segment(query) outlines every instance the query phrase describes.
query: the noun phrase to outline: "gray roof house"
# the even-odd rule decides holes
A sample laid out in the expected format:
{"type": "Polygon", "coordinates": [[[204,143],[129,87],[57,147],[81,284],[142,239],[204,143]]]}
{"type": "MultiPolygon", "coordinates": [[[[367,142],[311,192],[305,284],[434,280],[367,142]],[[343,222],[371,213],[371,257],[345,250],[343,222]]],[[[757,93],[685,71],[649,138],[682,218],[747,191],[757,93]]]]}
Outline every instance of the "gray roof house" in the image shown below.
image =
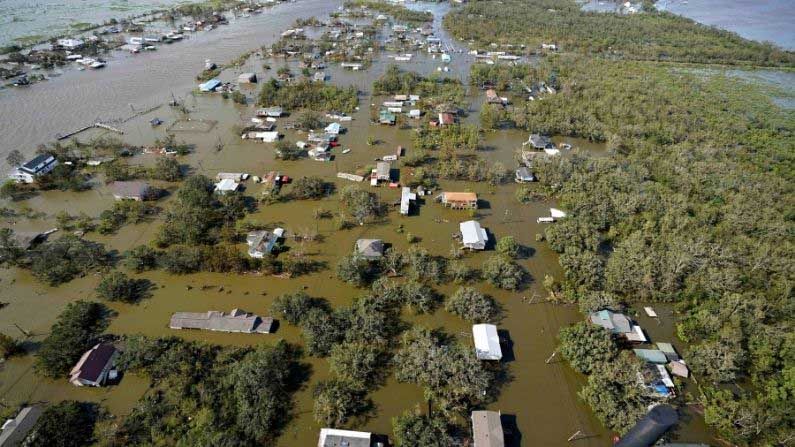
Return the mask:
{"type": "Polygon", "coordinates": [[[372,434],[368,432],[364,432],[327,428],[322,428],[319,436],[318,447],[370,447],[372,440],[372,434]]]}
{"type": "Polygon", "coordinates": [[[118,352],[112,344],[106,343],[101,343],[96,345],[84,354],[71,371],[69,377],[69,382],[76,386],[92,386],[99,387],[103,385],[107,379],[108,374],[113,365],[114,361],[118,355],[118,352]]]}
{"type": "Polygon", "coordinates": [[[132,200],[141,201],[147,198],[150,190],[149,186],[146,182],[138,181],[117,181],[112,183],[111,187],[113,192],[113,195],[116,200],[132,200]]]}
{"type": "Polygon", "coordinates": [[[378,260],[383,256],[384,250],[384,245],[382,240],[376,239],[359,239],[356,241],[355,252],[368,260],[378,260]]]}
{"type": "Polygon", "coordinates": [[[283,228],[277,228],[272,231],[273,232],[264,230],[256,231],[249,233],[247,237],[247,243],[249,247],[248,252],[249,256],[253,258],[261,258],[272,252],[279,239],[283,236],[284,232],[283,228]]]}
{"type": "Polygon", "coordinates": [[[523,183],[532,182],[536,181],[536,179],[532,172],[526,167],[519,167],[515,172],[515,181],[518,183],[523,183]]]}
{"type": "Polygon", "coordinates": [[[183,312],[177,312],[172,315],[169,327],[172,329],[197,329],[224,332],[251,333],[270,333],[273,323],[273,318],[269,317],[261,317],[257,315],[248,313],[239,309],[234,309],[228,314],[218,311],[209,311],[205,313],[183,312]]]}
{"type": "Polygon", "coordinates": [[[471,415],[472,422],[473,442],[473,447],[505,447],[504,436],[500,418],[500,413],[492,411],[473,411],[471,415]]]}
{"type": "Polygon", "coordinates": [[[616,334],[626,337],[629,341],[638,342],[644,342],[648,340],[639,325],[633,325],[629,318],[622,314],[613,312],[609,310],[602,310],[600,311],[591,313],[589,317],[591,323],[598,325],[616,334]]]}
{"type": "Polygon", "coordinates": [[[0,447],[10,447],[20,445],[35,424],[42,412],[41,406],[29,406],[22,409],[14,419],[7,420],[2,426],[2,433],[0,433],[0,447]]]}
{"type": "Polygon", "coordinates": [[[33,183],[36,177],[50,172],[59,164],[55,157],[49,154],[40,154],[32,159],[11,171],[8,176],[8,178],[15,181],[18,183],[33,183]]]}
{"type": "Polygon", "coordinates": [[[522,145],[531,145],[534,149],[541,150],[554,147],[553,143],[551,141],[548,137],[538,134],[531,134],[528,140],[522,145]]]}

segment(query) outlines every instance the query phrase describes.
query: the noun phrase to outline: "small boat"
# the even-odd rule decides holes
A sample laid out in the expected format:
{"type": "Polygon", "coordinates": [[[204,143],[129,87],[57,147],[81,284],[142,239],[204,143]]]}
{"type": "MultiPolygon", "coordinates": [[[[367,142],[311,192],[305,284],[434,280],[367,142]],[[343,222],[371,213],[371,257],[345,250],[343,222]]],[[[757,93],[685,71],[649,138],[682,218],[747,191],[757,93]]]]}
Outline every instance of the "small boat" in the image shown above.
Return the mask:
{"type": "Polygon", "coordinates": [[[100,61],[94,61],[94,62],[90,64],[90,68],[95,69],[97,69],[105,67],[106,64],[104,62],[100,61]]]}
{"type": "Polygon", "coordinates": [[[151,126],[154,127],[161,125],[164,122],[158,118],[155,118],[150,121],[151,126]]]}
{"type": "Polygon", "coordinates": [[[347,148],[342,150],[342,154],[346,154],[351,152],[351,149],[349,148],[347,148]]]}
{"type": "Polygon", "coordinates": [[[562,143],[559,145],[560,149],[566,150],[570,150],[572,148],[571,144],[566,143],[562,143]]]}

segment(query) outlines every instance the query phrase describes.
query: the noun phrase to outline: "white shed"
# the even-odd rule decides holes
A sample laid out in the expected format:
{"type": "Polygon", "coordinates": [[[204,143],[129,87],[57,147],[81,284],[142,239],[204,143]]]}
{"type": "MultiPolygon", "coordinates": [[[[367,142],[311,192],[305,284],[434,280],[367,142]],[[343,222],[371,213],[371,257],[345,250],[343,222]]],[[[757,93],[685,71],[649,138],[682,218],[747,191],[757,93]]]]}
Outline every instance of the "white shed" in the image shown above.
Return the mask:
{"type": "Polygon", "coordinates": [[[496,326],[491,324],[477,324],[472,326],[472,330],[475,344],[476,355],[479,360],[499,360],[502,358],[502,354],[496,326]]]}
{"type": "Polygon", "coordinates": [[[473,220],[460,223],[460,230],[462,237],[462,242],[465,247],[476,250],[481,250],[485,249],[486,244],[488,241],[488,236],[486,230],[481,227],[478,221],[473,220]]]}

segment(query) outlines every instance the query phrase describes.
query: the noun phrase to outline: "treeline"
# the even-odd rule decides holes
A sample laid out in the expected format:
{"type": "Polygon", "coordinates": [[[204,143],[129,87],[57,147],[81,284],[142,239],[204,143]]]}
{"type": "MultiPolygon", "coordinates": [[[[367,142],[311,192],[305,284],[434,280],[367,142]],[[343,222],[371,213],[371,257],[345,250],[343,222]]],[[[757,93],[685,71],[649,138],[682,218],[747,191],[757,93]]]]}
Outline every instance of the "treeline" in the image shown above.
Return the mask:
{"type": "Polygon", "coordinates": [[[417,11],[406,8],[405,6],[377,1],[367,0],[349,0],[344,3],[344,7],[347,9],[361,8],[376,11],[393,17],[396,21],[412,23],[433,22],[433,14],[427,11],[417,11]]]}
{"type": "Polygon", "coordinates": [[[411,94],[420,96],[420,103],[425,105],[429,108],[438,105],[460,106],[464,104],[465,89],[460,80],[433,74],[428,77],[424,77],[415,72],[401,70],[397,65],[392,64],[388,67],[384,74],[373,82],[373,95],[411,94]]]}
{"type": "Polygon", "coordinates": [[[151,379],[151,388],[126,417],[103,433],[103,446],[184,445],[271,445],[294,415],[293,395],[301,386],[309,375],[308,365],[301,362],[301,349],[282,341],[273,346],[262,345],[252,348],[223,347],[196,342],[189,342],[175,337],[154,339],[141,336],[130,336],[123,339],[124,349],[117,363],[123,370],[140,374],[151,379]]]}
{"type": "Polygon", "coordinates": [[[608,13],[582,11],[582,4],[572,0],[536,0],[528,1],[512,0],[504,1],[476,0],[454,10],[445,17],[444,24],[457,38],[467,41],[473,40],[482,48],[488,47],[491,43],[525,45],[532,49],[539,49],[542,43],[555,44],[566,52],[626,59],[743,65],[795,66],[795,54],[769,44],[750,41],[730,32],[699,24],[690,19],[673,14],[652,9],[641,13],[623,15],[608,13]]]}
{"type": "MultiPolygon", "coordinates": [[[[793,328],[791,282],[793,218],[793,137],[795,114],[772,103],[768,90],[718,73],[690,72],[648,63],[602,61],[596,65],[591,59],[562,57],[552,61],[562,82],[559,93],[515,109],[516,124],[536,132],[579,136],[608,142],[609,157],[574,156],[536,159],[533,166],[546,193],[556,195],[569,217],[547,228],[545,238],[559,254],[565,277],[545,282],[556,296],[579,302],[584,311],[617,306],[622,302],[667,301],[677,303],[679,338],[689,344],[684,356],[701,385],[698,399],[705,409],[705,420],[731,442],[754,445],[786,444],[795,424],[792,412],[787,410],[795,362],[791,349],[793,328]]],[[[609,427],[625,428],[627,422],[615,422],[602,407],[604,400],[594,399],[595,411],[609,427]]]]}
{"type": "Polygon", "coordinates": [[[273,106],[280,106],[289,111],[304,109],[352,113],[358,105],[358,93],[355,87],[344,88],[323,83],[313,82],[307,79],[300,80],[283,85],[275,79],[271,78],[269,82],[264,83],[259,95],[258,105],[266,107],[273,106]]]}

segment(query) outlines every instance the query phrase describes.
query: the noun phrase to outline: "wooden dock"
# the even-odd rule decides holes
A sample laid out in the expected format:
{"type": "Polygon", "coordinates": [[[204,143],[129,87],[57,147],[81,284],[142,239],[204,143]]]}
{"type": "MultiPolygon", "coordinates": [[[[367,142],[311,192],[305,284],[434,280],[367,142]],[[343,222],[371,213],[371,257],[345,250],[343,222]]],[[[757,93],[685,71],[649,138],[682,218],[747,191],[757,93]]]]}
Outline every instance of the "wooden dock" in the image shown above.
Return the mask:
{"type": "Polygon", "coordinates": [[[118,129],[106,124],[100,122],[96,122],[96,123],[86,126],[65,134],[56,134],[56,139],[60,141],[66,139],[90,129],[95,128],[100,128],[114,132],[120,134],[125,134],[122,130],[118,129]]]}

